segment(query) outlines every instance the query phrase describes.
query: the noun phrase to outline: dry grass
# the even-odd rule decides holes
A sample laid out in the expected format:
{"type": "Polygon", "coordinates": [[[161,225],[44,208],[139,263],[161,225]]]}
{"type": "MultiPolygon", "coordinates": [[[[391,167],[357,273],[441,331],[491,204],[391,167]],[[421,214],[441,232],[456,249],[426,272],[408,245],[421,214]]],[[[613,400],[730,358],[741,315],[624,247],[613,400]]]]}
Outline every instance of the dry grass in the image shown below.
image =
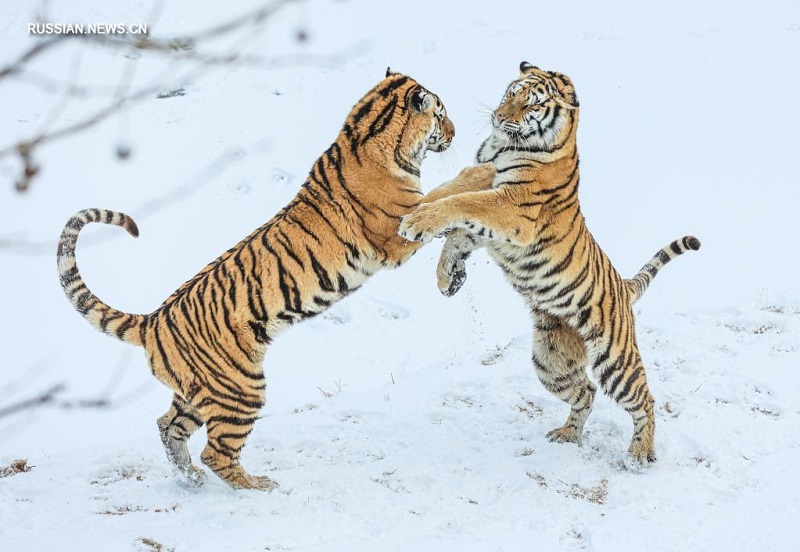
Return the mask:
{"type": "Polygon", "coordinates": [[[140,538],[137,542],[145,546],[141,547],[148,552],[174,552],[175,549],[164,545],[153,539],[147,538],[140,538]]]}
{"type": "Polygon", "coordinates": [[[756,405],[751,407],[751,412],[757,413],[776,419],[780,417],[779,413],[772,410],[761,407],[761,406],[756,405]]]}
{"type": "MultiPolygon", "coordinates": [[[[591,487],[585,487],[576,483],[568,484],[559,480],[564,487],[555,491],[560,494],[568,496],[571,498],[584,500],[599,505],[603,505],[607,503],[608,489],[608,479],[602,479],[599,483],[591,487]]],[[[541,488],[545,489],[549,488],[549,484],[543,476],[537,473],[526,472],[527,476],[536,482],[541,488]]]]}
{"type": "Polygon", "coordinates": [[[541,475],[537,473],[532,474],[528,472],[526,472],[527,476],[532,479],[542,488],[548,488],[548,484],[545,478],[541,475]]]}
{"type": "Polygon", "coordinates": [[[750,333],[754,335],[761,335],[767,333],[782,333],[781,329],[777,326],[773,324],[764,324],[754,327],[747,327],[736,324],[724,324],[725,327],[730,330],[739,333],[750,333]]]}
{"type": "Polygon", "coordinates": [[[490,366],[495,364],[503,355],[508,348],[513,342],[513,341],[503,345],[496,345],[494,349],[481,361],[481,364],[485,366],[490,366]]]}
{"type": "Polygon", "coordinates": [[[598,484],[592,487],[584,487],[575,483],[571,484],[567,493],[572,498],[585,500],[598,505],[602,505],[606,504],[608,491],[608,479],[602,479],[598,484]]]}
{"type": "Polygon", "coordinates": [[[533,419],[542,415],[543,411],[541,408],[531,401],[523,398],[525,404],[521,405],[516,405],[516,407],[520,413],[524,413],[527,417],[533,419]]]}
{"type": "Polygon", "coordinates": [[[176,511],[180,506],[179,504],[175,504],[169,507],[160,508],[160,507],[150,509],[139,506],[130,506],[128,505],[115,507],[105,511],[97,512],[98,515],[102,515],[119,516],[131,513],[142,512],[168,513],[176,511]]]}
{"type": "Polygon", "coordinates": [[[0,478],[12,476],[17,474],[26,472],[30,471],[34,467],[27,464],[27,460],[23,459],[19,459],[14,461],[8,466],[0,468],[0,478]]]}

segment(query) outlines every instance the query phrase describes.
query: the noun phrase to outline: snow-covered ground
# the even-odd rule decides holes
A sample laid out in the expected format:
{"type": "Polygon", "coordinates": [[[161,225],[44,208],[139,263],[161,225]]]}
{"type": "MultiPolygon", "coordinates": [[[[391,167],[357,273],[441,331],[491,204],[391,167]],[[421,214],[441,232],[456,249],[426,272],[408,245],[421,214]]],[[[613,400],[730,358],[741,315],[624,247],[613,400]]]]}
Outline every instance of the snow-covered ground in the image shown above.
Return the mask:
{"type": "MultiPolygon", "coordinates": [[[[60,382],[67,386],[58,403],[0,418],[0,468],[22,457],[33,469],[0,480],[0,550],[169,550],[460,550],[797,550],[794,524],[800,514],[800,300],[796,213],[800,200],[798,172],[800,5],[796,1],[635,3],[431,2],[413,0],[382,6],[377,2],[317,0],[286,7],[259,36],[246,32],[216,49],[268,56],[300,53],[299,63],[193,68],[150,55],[140,59],[72,43],[35,61],[26,79],[0,79],[0,149],[46,126],[64,126],[104,105],[101,97],[73,98],[56,111],[60,96],[42,91],[42,79],[113,89],[132,65],[134,84],[164,82],[164,93],[183,87],[185,95],[145,101],[89,131],[44,147],[38,155],[43,170],[25,196],[12,191],[17,160],[0,160],[0,409],[60,382]],[[591,230],[623,274],[632,275],[658,248],[684,233],[697,235],[704,246],[667,267],[637,306],[639,342],[657,404],[657,464],[637,470],[624,457],[632,429],[628,415],[606,397],[597,401],[581,447],[548,443],[544,434],[564,421],[568,408],[540,387],[530,364],[531,327],[522,304],[483,253],[469,260],[469,281],[455,298],[445,299],[436,291],[434,269],[441,241],[426,247],[401,269],[380,274],[323,316],[288,330],[267,354],[268,402],[243,454],[250,472],[268,474],[282,485],[274,493],[234,492],[214,477],[202,489],[186,490],[171,475],[154,422],[169,406],[170,392],[152,379],[141,352],[92,331],[65,300],[56,276],[55,242],[65,220],[78,209],[95,206],[126,211],[140,223],[139,240],[104,225],[86,228],[78,250],[81,271],[92,290],[117,309],[148,313],[195,271],[269,218],[293,196],[315,158],[331,143],[351,105],[383,76],[386,66],[411,75],[441,96],[458,131],[452,150],[425,160],[422,185],[428,190],[471,163],[493,108],[522,60],[571,75],[581,102],[582,205],[591,230]],[[123,164],[113,155],[119,143],[129,144],[133,155],[123,164]],[[108,408],[76,407],[99,397],[112,400],[108,408]],[[311,35],[307,45],[291,40],[301,27],[311,35]]],[[[170,37],[223,22],[260,4],[254,0],[184,1],[165,2],[153,34],[170,37]]],[[[48,3],[52,21],[146,22],[152,1],[48,3]]],[[[34,43],[25,31],[40,1],[1,3],[2,67],[34,43]]],[[[201,431],[189,443],[196,458],[205,442],[201,431]]]]}

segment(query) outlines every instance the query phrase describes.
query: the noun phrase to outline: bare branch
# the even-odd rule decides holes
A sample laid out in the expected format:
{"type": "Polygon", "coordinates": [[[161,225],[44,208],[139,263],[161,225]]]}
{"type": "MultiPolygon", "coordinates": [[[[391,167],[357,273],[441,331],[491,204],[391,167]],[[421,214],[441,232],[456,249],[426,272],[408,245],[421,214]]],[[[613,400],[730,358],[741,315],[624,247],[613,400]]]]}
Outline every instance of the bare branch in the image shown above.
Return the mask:
{"type": "Polygon", "coordinates": [[[300,0],[276,0],[239,17],[206,30],[184,38],[182,42],[189,42],[206,39],[223,35],[239,29],[250,24],[254,26],[259,25],[279,10],[286,5],[298,2],[300,0]]]}
{"type": "Polygon", "coordinates": [[[140,395],[144,387],[142,386],[116,398],[112,398],[105,393],[97,397],[66,400],[59,400],[58,396],[67,388],[61,382],[33,397],[18,402],[0,409],[0,418],[10,416],[20,412],[44,406],[48,406],[61,409],[115,408],[127,403],[133,398],[140,395]]]}
{"type": "Polygon", "coordinates": [[[65,388],[64,384],[57,384],[42,392],[36,396],[19,402],[6,407],[0,408],[0,418],[26,410],[54,402],[57,395],[61,393],[65,388]]]}
{"type": "Polygon", "coordinates": [[[141,90],[134,94],[119,99],[102,109],[76,123],[48,133],[44,132],[30,139],[5,148],[0,150],[0,158],[16,150],[23,164],[23,172],[21,177],[15,185],[16,189],[21,192],[27,190],[33,177],[38,174],[39,168],[33,159],[33,150],[38,146],[46,142],[51,142],[74,134],[96,125],[118,111],[127,104],[136,102],[148,97],[153,96],[160,87],[155,87],[141,90]]]}
{"type": "MultiPolygon", "coordinates": [[[[183,84],[190,82],[201,74],[203,67],[228,66],[232,64],[273,70],[281,67],[303,65],[330,67],[344,62],[366,49],[363,42],[339,53],[325,56],[312,56],[299,54],[270,57],[243,54],[244,49],[252,37],[242,37],[248,40],[229,53],[205,53],[197,51],[196,47],[200,42],[230,35],[243,29],[252,29],[254,33],[263,31],[263,23],[281,9],[300,0],[273,0],[257,8],[227,21],[192,34],[160,39],[145,35],[135,37],[99,34],[86,34],[60,35],[41,41],[0,71],[0,80],[11,75],[18,77],[27,70],[26,65],[37,56],[68,38],[91,42],[110,48],[124,48],[161,54],[176,62],[189,62],[197,65],[194,70],[182,76],[183,84]]],[[[98,124],[136,103],[155,96],[165,88],[163,83],[157,86],[147,86],[131,92],[133,67],[124,74],[113,94],[113,99],[104,107],[69,125],[50,131],[43,130],[34,136],[0,148],[0,157],[17,156],[22,163],[22,171],[15,184],[16,189],[21,192],[27,190],[40,169],[35,160],[36,150],[44,144],[77,134],[98,124]]],[[[61,99],[51,113],[57,116],[71,98],[88,94],[88,89],[80,87],[77,82],[59,83],[41,75],[29,74],[26,81],[36,82],[49,89],[64,87],[61,99]]],[[[153,19],[159,18],[163,5],[157,3],[150,14],[153,19]]],[[[298,33],[297,40],[305,40],[305,33],[298,33]]]]}
{"type": "MultiPolygon", "coordinates": [[[[180,185],[159,196],[145,201],[129,211],[138,221],[144,220],[185,200],[202,189],[202,187],[213,181],[214,177],[222,173],[234,163],[244,157],[243,149],[227,149],[193,176],[180,185]]],[[[56,248],[56,239],[38,240],[29,240],[4,237],[0,237],[0,253],[12,254],[28,256],[51,256],[56,248]]],[[[82,238],[81,248],[91,247],[119,237],[114,233],[104,233],[100,235],[93,235],[82,238]]]]}
{"type": "Polygon", "coordinates": [[[61,43],[69,38],[74,38],[74,35],[69,35],[65,34],[52,36],[33,46],[15,61],[0,70],[0,80],[19,71],[23,68],[25,64],[40,54],[56,45],[61,43]]]}

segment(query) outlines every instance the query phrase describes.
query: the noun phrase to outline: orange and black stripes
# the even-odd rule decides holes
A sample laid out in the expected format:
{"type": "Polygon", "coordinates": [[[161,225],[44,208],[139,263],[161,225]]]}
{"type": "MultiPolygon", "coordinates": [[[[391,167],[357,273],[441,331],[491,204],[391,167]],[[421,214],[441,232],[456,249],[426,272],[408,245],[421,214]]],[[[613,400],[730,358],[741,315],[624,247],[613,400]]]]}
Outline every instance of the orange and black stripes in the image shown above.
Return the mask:
{"type": "Polygon", "coordinates": [[[567,422],[547,435],[556,441],[579,441],[596,389],[586,376],[585,367],[589,366],[601,388],[632,416],[634,432],[629,451],[640,462],[655,460],[653,403],[636,341],[632,303],[640,297],[661,267],[677,255],[700,248],[698,239],[689,236],[664,247],[631,281],[622,279],[588,230],[578,202],[579,166],[576,138],[579,106],[571,80],[562,74],[541,70],[523,61],[520,77],[509,85],[501,103],[492,115],[493,133],[479,148],[477,158],[480,163],[492,163],[497,172],[489,190],[452,196],[421,207],[402,219],[400,235],[423,240],[450,231],[437,271],[439,289],[447,296],[456,293],[465,280],[464,259],[477,247],[485,246],[514,288],[524,297],[531,311],[535,328],[532,360],[537,374],[545,387],[572,407],[567,422]]]}
{"type": "Polygon", "coordinates": [[[295,198],[271,219],[188,280],[155,311],[147,316],[122,313],[99,301],[84,285],[74,260],[78,231],[89,221],[120,225],[136,236],[136,226],[129,217],[112,211],[86,210],[69,220],[59,245],[58,260],[62,286],[75,307],[97,327],[128,342],[144,346],[153,375],[175,392],[171,409],[157,421],[169,461],[190,483],[203,483],[202,471],[192,465],[185,442],[200,425],[207,425],[208,441],[200,459],[232,487],[270,489],[276,485],[266,477],[250,476],[239,464],[239,454],[265,400],[265,379],[261,363],[267,348],[280,331],[299,321],[316,315],[357,289],[369,277],[384,267],[396,267],[409,258],[419,246],[396,238],[398,220],[423,200],[419,182],[419,167],[426,150],[441,151],[450,145],[454,131],[439,99],[409,77],[392,73],[363,97],[352,109],[338,137],[314,164],[295,198]]]}
{"type": "Polygon", "coordinates": [[[682,238],[674,241],[657,252],[642,268],[632,279],[625,281],[631,294],[631,302],[634,303],[642,296],[653,279],[663,267],[666,264],[676,257],[690,250],[699,250],[700,246],[700,241],[696,238],[692,236],[686,236],[682,238]]]}
{"type": "Polygon", "coordinates": [[[89,290],[79,272],[75,255],[76,244],[80,230],[88,223],[99,222],[123,227],[132,237],[137,237],[139,232],[135,222],[125,214],[101,209],[86,209],[77,213],[67,221],[59,240],[57,254],[58,269],[61,285],[67,297],[76,309],[96,328],[106,334],[135,345],[141,345],[141,329],[146,319],[143,315],[128,314],[114,309],[103,302],[89,290]]]}

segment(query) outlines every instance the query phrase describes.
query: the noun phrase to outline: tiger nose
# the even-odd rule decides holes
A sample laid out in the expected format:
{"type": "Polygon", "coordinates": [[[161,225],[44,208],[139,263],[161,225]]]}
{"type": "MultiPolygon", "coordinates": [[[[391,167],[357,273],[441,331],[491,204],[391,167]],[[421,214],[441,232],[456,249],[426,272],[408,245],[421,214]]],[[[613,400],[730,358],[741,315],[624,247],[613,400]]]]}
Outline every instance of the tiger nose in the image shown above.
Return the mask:
{"type": "Polygon", "coordinates": [[[451,140],[455,135],[455,127],[451,120],[448,117],[447,121],[446,128],[449,132],[451,137],[451,140]]]}
{"type": "Polygon", "coordinates": [[[496,119],[498,123],[499,124],[503,122],[503,121],[507,119],[508,118],[503,115],[499,114],[495,114],[496,119]]]}

